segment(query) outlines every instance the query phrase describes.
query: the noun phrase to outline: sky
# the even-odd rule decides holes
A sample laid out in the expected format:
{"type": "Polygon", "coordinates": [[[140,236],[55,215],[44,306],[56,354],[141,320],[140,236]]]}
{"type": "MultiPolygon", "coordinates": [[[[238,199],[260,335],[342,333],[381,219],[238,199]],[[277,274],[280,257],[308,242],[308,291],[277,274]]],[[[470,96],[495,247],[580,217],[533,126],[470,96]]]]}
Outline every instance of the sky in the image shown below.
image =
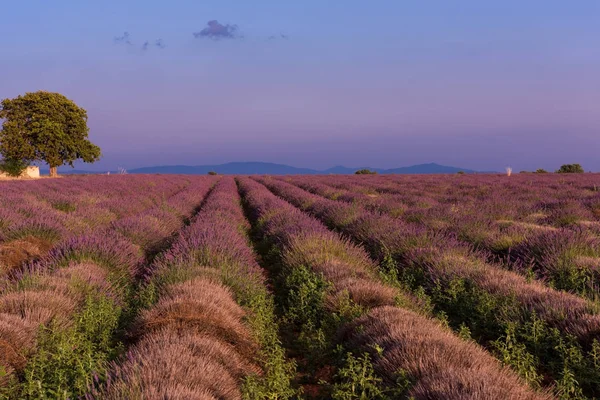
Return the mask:
{"type": "Polygon", "coordinates": [[[432,162],[479,170],[501,170],[510,165],[514,170],[557,169],[562,163],[581,163],[586,170],[600,171],[600,1],[596,0],[514,0],[492,1],[470,0],[389,0],[217,1],[177,0],[167,1],[115,0],[92,1],[69,0],[23,0],[3,3],[0,18],[0,98],[12,98],[30,91],[44,90],[62,93],[88,111],[91,140],[103,149],[102,160],[86,169],[98,170],[172,164],[201,165],[240,161],[262,161],[322,169],[337,165],[389,168],[432,162]]]}

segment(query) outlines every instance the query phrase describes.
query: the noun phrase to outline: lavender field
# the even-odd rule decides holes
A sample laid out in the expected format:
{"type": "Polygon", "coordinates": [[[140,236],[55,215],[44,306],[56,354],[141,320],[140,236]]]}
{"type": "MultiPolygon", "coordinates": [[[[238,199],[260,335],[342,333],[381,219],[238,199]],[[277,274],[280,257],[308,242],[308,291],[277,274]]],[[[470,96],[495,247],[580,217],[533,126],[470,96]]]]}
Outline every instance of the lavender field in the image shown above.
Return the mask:
{"type": "Polygon", "coordinates": [[[600,399],[600,177],[595,174],[520,174],[516,175],[189,176],[163,175],[76,176],[60,179],[0,182],[0,398],[15,399],[450,399],[600,399]]]}

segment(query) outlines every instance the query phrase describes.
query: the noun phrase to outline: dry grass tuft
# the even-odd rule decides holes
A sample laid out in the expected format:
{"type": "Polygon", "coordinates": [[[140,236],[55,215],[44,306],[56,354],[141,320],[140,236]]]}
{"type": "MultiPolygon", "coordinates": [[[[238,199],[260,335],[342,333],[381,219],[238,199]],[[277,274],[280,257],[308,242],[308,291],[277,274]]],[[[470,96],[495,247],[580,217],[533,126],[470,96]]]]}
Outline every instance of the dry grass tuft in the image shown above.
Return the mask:
{"type": "Polygon", "coordinates": [[[4,313],[16,315],[29,322],[40,325],[47,325],[51,323],[68,325],[69,321],[68,316],[72,315],[77,306],[76,302],[70,297],[48,290],[38,291],[26,290],[28,291],[15,292],[6,294],[0,297],[0,313],[4,313]]]}
{"type": "Polygon", "coordinates": [[[142,336],[158,330],[168,329],[178,332],[191,332],[218,337],[222,340],[236,346],[240,352],[251,358],[257,349],[253,341],[248,338],[252,336],[242,321],[245,313],[234,300],[229,289],[220,284],[203,279],[194,279],[186,282],[170,286],[167,292],[155,306],[144,313],[135,330],[135,335],[142,336]]]}
{"type": "Polygon", "coordinates": [[[358,305],[368,308],[372,308],[387,305],[394,305],[398,291],[394,288],[373,280],[348,277],[335,283],[335,297],[338,298],[346,292],[352,301],[358,305]]]}
{"type": "Polygon", "coordinates": [[[247,363],[238,356],[235,349],[222,343],[214,338],[192,334],[179,335],[169,330],[163,330],[148,336],[141,341],[129,352],[127,361],[116,369],[103,394],[93,394],[91,398],[117,399],[128,398],[169,399],[173,398],[198,399],[242,399],[238,384],[243,376],[260,372],[257,367],[247,363]]]}
{"type": "Polygon", "coordinates": [[[158,303],[142,314],[136,324],[133,335],[138,338],[137,344],[129,351],[125,362],[115,367],[107,384],[98,392],[91,394],[90,398],[114,399],[129,398],[241,399],[240,384],[243,378],[250,375],[262,375],[263,371],[256,362],[257,346],[244,322],[246,313],[234,300],[230,290],[209,276],[192,278],[184,282],[167,286],[158,303]]]}
{"type": "Polygon", "coordinates": [[[39,258],[45,254],[51,249],[52,245],[50,241],[32,236],[28,236],[23,238],[0,244],[0,275],[8,273],[20,267],[28,261],[32,261],[39,258]]]}

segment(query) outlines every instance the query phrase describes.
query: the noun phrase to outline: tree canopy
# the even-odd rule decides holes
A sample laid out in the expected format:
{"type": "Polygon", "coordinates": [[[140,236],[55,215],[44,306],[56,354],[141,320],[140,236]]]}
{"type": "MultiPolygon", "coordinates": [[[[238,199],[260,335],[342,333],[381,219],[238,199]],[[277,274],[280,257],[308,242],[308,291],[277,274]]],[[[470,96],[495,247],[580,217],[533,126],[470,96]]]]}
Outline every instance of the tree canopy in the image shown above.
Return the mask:
{"type": "Polygon", "coordinates": [[[358,175],[363,174],[377,174],[377,171],[372,171],[368,169],[362,169],[357,171],[354,173],[358,175]]]}
{"type": "Polygon", "coordinates": [[[559,167],[561,168],[556,171],[558,173],[584,173],[584,169],[583,168],[580,164],[566,164],[559,167]]]}
{"type": "Polygon", "coordinates": [[[0,134],[0,152],[4,159],[25,162],[43,161],[49,165],[51,176],[57,176],[57,167],[63,165],[73,166],[74,161],[79,160],[89,163],[97,161],[101,154],[100,148],[88,140],[87,112],[61,94],[42,91],[27,93],[14,99],[4,99],[0,104],[0,119],[4,120],[0,134]]]}

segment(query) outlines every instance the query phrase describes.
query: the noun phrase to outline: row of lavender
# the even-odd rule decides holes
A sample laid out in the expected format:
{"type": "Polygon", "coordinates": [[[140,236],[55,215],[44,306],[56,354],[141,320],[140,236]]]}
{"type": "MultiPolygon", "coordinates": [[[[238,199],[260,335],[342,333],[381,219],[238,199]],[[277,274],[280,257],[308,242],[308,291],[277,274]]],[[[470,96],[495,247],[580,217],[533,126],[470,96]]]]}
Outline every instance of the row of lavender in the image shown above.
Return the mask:
{"type": "Polygon", "coordinates": [[[190,182],[189,178],[181,176],[172,177],[150,176],[118,176],[112,177],[101,176],[97,177],[75,177],[66,179],[19,182],[3,182],[0,189],[0,275],[4,275],[14,269],[18,269],[22,264],[44,255],[52,246],[65,239],[105,227],[112,222],[135,214],[145,209],[159,204],[172,195],[184,189],[190,182]]]}
{"type": "MultiPolygon", "coordinates": [[[[5,279],[0,286],[0,397],[17,398],[72,398],[85,394],[95,375],[99,380],[104,375],[109,361],[118,356],[124,345],[123,338],[119,333],[137,311],[139,301],[135,295],[138,277],[145,275],[145,265],[155,257],[194,212],[215,181],[204,177],[173,184],[165,182],[166,187],[153,191],[154,184],[146,178],[128,179],[125,187],[148,188],[151,196],[149,201],[136,200],[145,193],[136,194],[123,218],[112,221],[108,226],[98,226],[87,233],[64,239],[38,262],[5,279]]],[[[120,202],[113,193],[115,205],[120,202]]],[[[122,198],[120,203],[126,203],[128,199],[122,198]]]]}
{"type": "MultiPolygon", "coordinates": [[[[375,264],[363,250],[330,231],[322,224],[271,193],[262,185],[248,178],[238,178],[239,187],[270,260],[272,275],[287,330],[294,333],[288,345],[301,362],[299,367],[306,376],[304,383],[305,391],[320,398],[414,398],[418,399],[501,398],[521,399],[550,398],[547,394],[533,392],[513,373],[505,369],[483,349],[471,341],[461,339],[440,323],[425,315],[420,302],[411,295],[406,295],[391,277],[379,275],[375,264]]],[[[305,196],[301,201],[310,202],[315,200],[305,196]]]]}
{"type": "MultiPolygon", "coordinates": [[[[280,180],[260,179],[270,190],[366,247],[367,253],[247,177],[237,181],[252,227],[244,216],[234,179],[200,178],[186,178],[168,190],[168,200],[153,184],[137,186],[124,212],[75,232],[66,231],[49,255],[0,283],[0,397],[71,398],[87,393],[88,398],[293,398],[299,383],[309,397],[344,399],[355,398],[550,398],[548,393],[531,390],[545,387],[563,398],[595,397],[599,386],[600,346],[596,339],[600,331],[596,303],[547,288],[489,262],[489,258],[445,231],[406,217],[412,210],[384,215],[376,205],[377,198],[401,196],[389,193],[399,182],[379,182],[377,191],[367,179],[347,190],[337,180],[298,178],[293,182],[314,194],[280,180]],[[250,231],[267,271],[261,269],[251,248],[250,231]],[[137,200],[142,188],[155,197],[151,201],[137,200]],[[500,366],[490,351],[524,378],[500,366]],[[284,347],[297,364],[286,361],[284,347]]],[[[22,202],[44,199],[34,188],[27,194],[11,193],[22,202]]],[[[94,203],[76,202],[76,208],[53,209],[67,215],[94,203]]],[[[120,196],[108,190],[107,204],[116,204],[120,196]]],[[[69,189],[74,198],[86,198],[76,185],[69,189]]],[[[585,192],[593,199],[593,189],[575,188],[585,192]]],[[[99,185],[84,188],[93,193],[99,185]]],[[[8,209],[19,208],[16,199],[8,209]]],[[[135,184],[133,177],[123,192],[135,184]]],[[[404,205],[396,197],[395,207],[404,205]]]]}
{"type": "Polygon", "coordinates": [[[448,235],[421,225],[371,211],[332,192],[331,187],[303,177],[290,179],[296,184],[318,195],[313,194],[280,180],[268,179],[262,180],[272,191],[321,219],[328,224],[364,244],[383,269],[395,273],[399,282],[431,303],[434,311],[458,332],[471,337],[486,347],[533,385],[553,387],[557,394],[565,398],[590,397],[597,396],[600,379],[600,346],[597,339],[600,332],[600,318],[596,304],[573,295],[557,291],[488,262],[486,257],[448,235]],[[329,196],[343,201],[336,201],[320,196],[329,196]]]}
{"type": "Polygon", "coordinates": [[[390,178],[367,180],[342,178],[338,179],[323,179],[319,181],[335,188],[330,194],[401,218],[405,221],[422,224],[431,229],[453,234],[459,239],[489,253],[492,259],[500,260],[510,269],[528,272],[559,289],[571,291],[596,300],[600,293],[600,181],[594,174],[575,177],[556,176],[537,178],[519,177],[494,182],[498,177],[487,177],[449,181],[438,177],[438,187],[429,185],[427,179],[417,180],[413,178],[390,178]]]}
{"type": "Polygon", "coordinates": [[[402,201],[404,206],[410,208],[417,206],[426,209],[441,203],[451,203],[461,208],[476,211],[488,211],[497,216],[512,219],[525,219],[536,223],[558,227],[575,223],[597,220],[600,215],[600,182],[597,174],[573,175],[543,175],[503,177],[490,175],[468,176],[413,176],[383,176],[370,178],[341,176],[319,178],[345,189],[353,189],[358,185],[361,192],[366,187],[376,190],[367,193],[389,194],[402,201]],[[473,208],[481,205],[485,208],[473,208]]]}
{"type": "Polygon", "coordinates": [[[86,397],[96,399],[243,399],[288,399],[296,395],[291,383],[294,373],[294,365],[286,360],[279,341],[273,299],[269,292],[263,271],[258,265],[247,235],[249,227],[243,213],[233,178],[222,178],[210,193],[195,218],[179,235],[169,250],[157,257],[146,275],[140,298],[145,308],[130,326],[129,337],[134,344],[120,362],[113,364],[106,383],[99,385],[86,397]]]}

